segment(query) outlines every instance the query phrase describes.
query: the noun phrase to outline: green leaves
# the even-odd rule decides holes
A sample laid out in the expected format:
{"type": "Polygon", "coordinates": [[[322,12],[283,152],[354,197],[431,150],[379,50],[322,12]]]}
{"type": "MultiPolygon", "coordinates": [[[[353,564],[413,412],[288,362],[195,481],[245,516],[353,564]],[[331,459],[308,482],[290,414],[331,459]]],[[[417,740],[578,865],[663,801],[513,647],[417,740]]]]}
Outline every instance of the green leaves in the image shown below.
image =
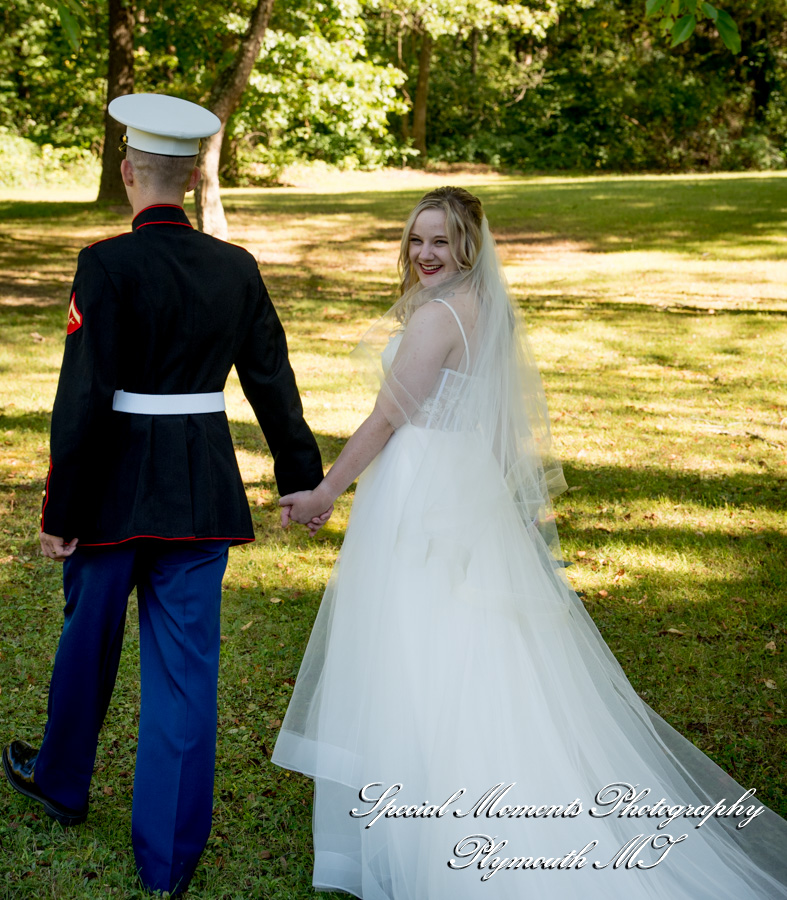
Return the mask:
{"type": "Polygon", "coordinates": [[[661,11],[668,1],[669,0],[647,0],[646,5],[646,17],[650,17],[661,11]]]}
{"type": "Polygon", "coordinates": [[[725,45],[734,53],[739,53],[741,49],[741,40],[736,23],[729,14],[721,10],[719,10],[715,21],[721,38],[725,45]]]}
{"type": "Polygon", "coordinates": [[[44,0],[50,7],[57,10],[64,33],[73,51],[78,53],[81,36],[80,20],[84,15],[84,11],[77,0],[44,0]]]}
{"type": "Polygon", "coordinates": [[[73,50],[77,52],[79,48],[80,34],[80,29],[79,22],[67,4],[59,3],[57,7],[63,29],[70,44],[73,50]]]}
{"type": "Polygon", "coordinates": [[[709,19],[714,23],[725,46],[734,53],[739,53],[741,49],[741,40],[736,23],[729,14],[722,10],[718,9],[706,0],[646,0],[645,7],[646,18],[655,18],[657,25],[665,32],[669,32],[671,37],[671,49],[684,42],[695,32],[698,21],[709,19]]]}
{"type": "Polygon", "coordinates": [[[691,14],[687,14],[676,21],[671,30],[671,38],[672,36],[671,48],[683,42],[689,38],[696,28],[696,17],[691,14]]]}
{"type": "Polygon", "coordinates": [[[718,16],[718,10],[709,3],[703,1],[702,5],[702,9],[705,13],[705,14],[715,22],[718,16]]]}

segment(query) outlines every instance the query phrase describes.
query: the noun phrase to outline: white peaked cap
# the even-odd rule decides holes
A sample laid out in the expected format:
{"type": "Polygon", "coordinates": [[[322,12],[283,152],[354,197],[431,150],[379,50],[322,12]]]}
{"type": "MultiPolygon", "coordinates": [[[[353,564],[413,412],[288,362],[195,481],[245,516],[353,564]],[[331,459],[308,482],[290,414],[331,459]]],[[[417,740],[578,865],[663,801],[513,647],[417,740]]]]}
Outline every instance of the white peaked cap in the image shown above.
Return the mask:
{"type": "Polygon", "coordinates": [[[120,96],[111,101],[108,108],[109,114],[127,128],[126,140],[127,146],[150,153],[169,156],[195,156],[199,153],[200,139],[218,133],[222,123],[215,114],[194,103],[168,95],[141,93],[120,96]]]}

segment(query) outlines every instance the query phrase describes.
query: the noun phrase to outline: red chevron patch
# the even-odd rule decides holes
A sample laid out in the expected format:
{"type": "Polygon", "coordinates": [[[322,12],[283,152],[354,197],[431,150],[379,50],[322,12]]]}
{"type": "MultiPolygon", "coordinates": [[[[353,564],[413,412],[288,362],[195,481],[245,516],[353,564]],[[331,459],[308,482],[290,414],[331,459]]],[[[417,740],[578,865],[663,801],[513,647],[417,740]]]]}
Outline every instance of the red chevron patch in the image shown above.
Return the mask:
{"type": "Polygon", "coordinates": [[[81,327],[83,323],[83,317],[76,304],[76,296],[74,291],[72,296],[68,311],[67,335],[70,335],[81,327]]]}

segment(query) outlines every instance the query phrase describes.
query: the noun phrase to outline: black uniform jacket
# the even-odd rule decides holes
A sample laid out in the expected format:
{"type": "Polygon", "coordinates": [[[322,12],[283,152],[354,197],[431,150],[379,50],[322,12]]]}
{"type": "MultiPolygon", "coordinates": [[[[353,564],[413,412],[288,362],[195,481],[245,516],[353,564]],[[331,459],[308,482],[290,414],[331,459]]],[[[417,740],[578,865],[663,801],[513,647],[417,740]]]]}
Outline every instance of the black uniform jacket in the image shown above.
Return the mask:
{"type": "Polygon", "coordinates": [[[114,544],[137,538],[254,540],[251,517],[225,413],[153,415],[112,411],[114,390],[148,394],[178,394],[222,391],[233,363],[272,453],[277,484],[281,494],[315,487],[323,476],[316,440],[305,422],[282,328],[252,256],[243,249],[194,230],[180,206],[156,205],[143,210],[133,219],[133,231],[92,245],[81,252],[72,291],[64,357],[52,416],[51,460],[42,514],[42,531],[68,540],[76,536],[82,546],[114,544]]]}

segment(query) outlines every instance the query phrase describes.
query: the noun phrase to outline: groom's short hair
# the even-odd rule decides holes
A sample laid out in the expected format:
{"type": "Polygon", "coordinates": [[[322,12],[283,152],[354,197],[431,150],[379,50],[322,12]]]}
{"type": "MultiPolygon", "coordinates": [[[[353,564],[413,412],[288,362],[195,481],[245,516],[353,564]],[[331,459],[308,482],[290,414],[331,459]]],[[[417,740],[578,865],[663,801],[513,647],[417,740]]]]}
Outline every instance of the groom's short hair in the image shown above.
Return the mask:
{"type": "Polygon", "coordinates": [[[132,165],[136,176],[144,187],[161,192],[169,192],[176,191],[180,193],[185,193],[190,176],[197,162],[197,156],[169,156],[151,153],[127,146],[126,153],[127,158],[132,165]]]}

